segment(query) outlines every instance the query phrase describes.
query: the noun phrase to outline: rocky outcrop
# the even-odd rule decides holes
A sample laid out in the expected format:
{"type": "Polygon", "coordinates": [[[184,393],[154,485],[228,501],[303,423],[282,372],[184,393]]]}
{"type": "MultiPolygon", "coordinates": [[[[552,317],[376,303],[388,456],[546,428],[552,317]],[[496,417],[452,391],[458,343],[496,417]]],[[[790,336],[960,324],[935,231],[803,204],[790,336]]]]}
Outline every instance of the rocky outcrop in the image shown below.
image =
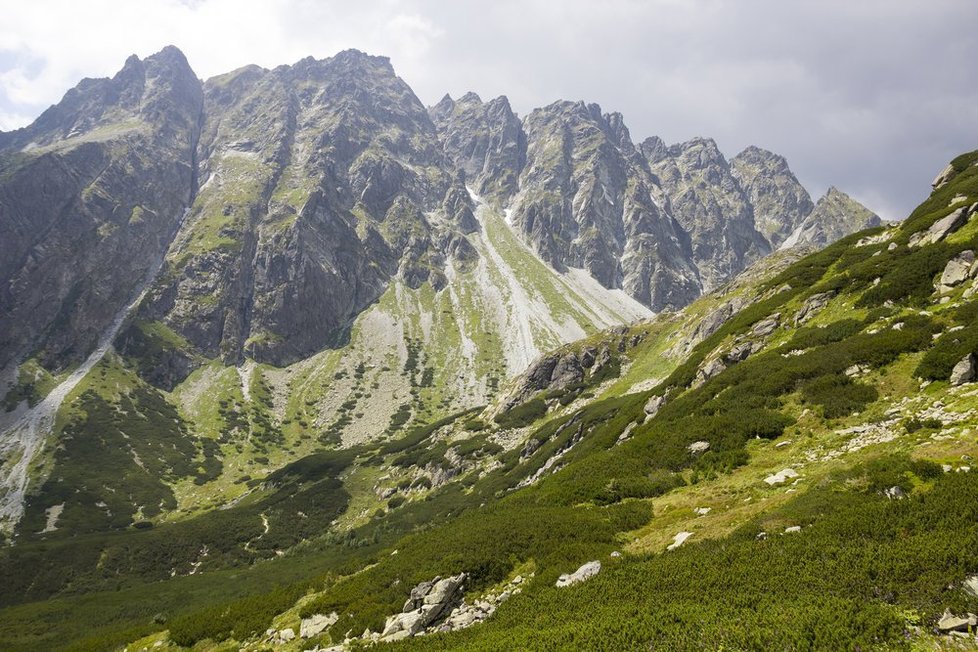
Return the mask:
{"type": "Polygon", "coordinates": [[[602,566],[600,561],[595,560],[585,563],[572,573],[561,575],[556,582],[555,587],[562,588],[583,582],[597,575],[601,570],[602,566]]]}
{"type": "Polygon", "coordinates": [[[791,171],[784,157],[751,145],[730,160],[731,174],[740,184],[753,208],[755,228],[767,239],[773,249],[777,249],[815,208],[809,194],[791,171]]]}
{"type": "Polygon", "coordinates": [[[748,197],[733,175],[730,166],[712,139],[700,138],[667,147],[659,138],[649,138],[641,144],[641,149],[669,200],[673,215],[691,238],[693,260],[697,267],[704,291],[713,290],[771,251],[770,243],[755,229],[753,209],[748,197]]]}
{"type": "Polygon", "coordinates": [[[909,240],[909,246],[914,247],[923,246],[939,242],[962,227],[978,209],[978,203],[967,206],[962,206],[951,212],[946,216],[938,220],[927,229],[913,234],[909,240]]]}
{"type": "Polygon", "coordinates": [[[834,187],[830,187],[824,196],[819,200],[810,214],[804,218],[801,222],[782,243],[782,247],[796,246],[802,244],[823,247],[851,233],[873,227],[880,226],[883,222],[877,215],[846,194],[834,187]]]}
{"type": "Polygon", "coordinates": [[[462,600],[466,575],[462,573],[458,575],[445,578],[437,578],[419,584],[411,590],[410,596],[405,604],[401,613],[388,618],[381,636],[383,641],[394,641],[413,636],[436,623],[451,612],[462,600]]]}
{"type": "Polygon", "coordinates": [[[48,368],[62,368],[87,356],[119,310],[135,298],[136,290],[155,269],[195,192],[195,147],[199,136],[202,99],[201,84],[178,49],[169,47],[143,60],[132,56],[112,79],[86,79],[26,128],[0,135],[0,306],[0,368],[25,355],[37,353],[48,368]]]}
{"type": "Polygon", "coordinates": [[[948,164],[934,179],[931,185],[934,190],[938,190],[945,185],[955,176],[956,172],[953,164],[948,164]]]}

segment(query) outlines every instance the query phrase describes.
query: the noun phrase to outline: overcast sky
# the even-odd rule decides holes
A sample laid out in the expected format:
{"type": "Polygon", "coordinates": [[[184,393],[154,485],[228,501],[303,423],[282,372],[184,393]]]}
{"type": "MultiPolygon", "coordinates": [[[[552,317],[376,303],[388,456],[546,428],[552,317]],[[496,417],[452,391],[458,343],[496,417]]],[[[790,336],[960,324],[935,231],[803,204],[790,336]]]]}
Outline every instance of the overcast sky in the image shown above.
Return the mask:
{"type": "Polygon", "coordinates": [[[955,155],[978,147],[978,0],[571,0],[429,1],[215,0],[0,0],[0,130],[26,125],[83,77],[112,76],[130,53],[146,56],[171,43],[180,47],[202,79],[251,63],[270,67],[311,55],[322,58],[349,47],[387,56],[425,104],[434,104],[446,91],[456,97],[471,89],[486,99],[505,93],[520,115],[558,99],[582,99],[622,113],[635,141],[657,134],[669,143],[711,135],[729,157],[751,143],[781,153],[815,198],[834,184],[889,219],[903,218],[927,194],[931,178],[955,155]]]}

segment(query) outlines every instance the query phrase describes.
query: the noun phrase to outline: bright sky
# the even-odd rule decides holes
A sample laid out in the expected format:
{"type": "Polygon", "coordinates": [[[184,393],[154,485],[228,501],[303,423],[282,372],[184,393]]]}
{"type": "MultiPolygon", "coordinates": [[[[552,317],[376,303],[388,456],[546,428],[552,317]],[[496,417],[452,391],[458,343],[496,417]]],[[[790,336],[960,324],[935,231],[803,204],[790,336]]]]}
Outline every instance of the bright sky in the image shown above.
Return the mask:
{"type": "Polygon", "coordinates": [[[520,114],[559,99],[595,101],[606,111],[621,111],[635,141],[656,134],[673,143],[697,136],[712,136],[729,157],[750,143],[782,153],[815,197],[834,183],[886,217],[903,218],[929,191],[929,180],[955,155],[978,147],[978,3],[974,0],[485,0],[322,1],[310,0],[32,0],[0,0],[0,130],[26,125],[83,77],[112,76],[132,52],[144,57],[171,43],[181,48],[202,79],[251,63],[271,67],[312,55],[321,59],[349,47],[387,56],[425,104],[434,104],[446,91],[456,97],[471,89],[486,99],[505,93],[520,114]]]}

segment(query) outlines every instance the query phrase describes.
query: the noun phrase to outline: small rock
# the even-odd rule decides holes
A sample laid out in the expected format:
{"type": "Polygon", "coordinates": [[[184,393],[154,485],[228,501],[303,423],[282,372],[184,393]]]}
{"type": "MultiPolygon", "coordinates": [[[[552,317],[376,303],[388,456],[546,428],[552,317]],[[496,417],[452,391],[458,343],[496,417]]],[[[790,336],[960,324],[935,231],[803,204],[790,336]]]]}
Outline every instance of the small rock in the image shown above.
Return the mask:
{"type": "Polygon", "coordinates": [[[893,500],[899,500],[905,498],[905,493],[900,486],[893,486],[884,490],[884,494],[888,499],[893,500]]]}
{"type": "Polygon", "coordinates": [[[759,540],[763,540],[767,539],[768,536],[766,532],[762,531],[757,534],[756,539],[759,540]]]}
{"type": "Polygon", "coordinates": [[[707,507],[699,507],[694,509],[695,513],[700,516],[706,516],[711,512],[711,508],[707,507]]]}
{"type": "Polygon", "coordinates": [[[557,581],[555,586],[563,588],[586,580],[598,574],[601,569],[601,562],[596,560],[590,561],[584,564],[572,573],[561,575],[557,581]]]}
{"type": "MultiPolygon", "coordinates": [[[[610,555],[610,557],[614,558],[618,558],[622,557],[622,553],[618,551],[613,551],[610,555]]],[[[978,582],[978,577],[976,577],[976,582],[978,582]]]]}
{"type": "Polygon", "coordinates": [[[797,533],[801,531],[801,526],[792,526],[785,528],[784,533],[797,533]]]}
{"type": "Polygon", "coordinates": [[[666,551],[672,551],[676,549],[682,545],[691,537],[693,533],[684,531],[677,534],[674,537],[673,543],[666,547],[666,551]]]}
{"type": "Polygon", "coordinates": [[[278,636],[279,640],[286,642],[293,640],[297,636],[292,628],[287,628],[279,631],[278,636]]]}
{"type": "Polygon", "coordinates": [[[700,440],[692,443],[687,446],[688,451],[693,454],[698,454],[706,452],[710,447],[710,443],[706,441],[700,440]]]}

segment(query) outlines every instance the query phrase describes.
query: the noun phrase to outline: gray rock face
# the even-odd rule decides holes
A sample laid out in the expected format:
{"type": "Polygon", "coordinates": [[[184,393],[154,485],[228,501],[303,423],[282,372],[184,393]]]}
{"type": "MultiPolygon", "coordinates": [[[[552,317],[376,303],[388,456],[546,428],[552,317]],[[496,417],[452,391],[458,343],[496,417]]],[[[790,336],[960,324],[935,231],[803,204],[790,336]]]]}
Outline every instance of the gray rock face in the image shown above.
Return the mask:
{"type": "Polygon", "coordinates": [[[476,228],[467,193],[448,165],[428,113],[385,58],[348,51],[326,60],[305,59],[294,65],[265,70],[252,66],[210,80],[205,84],[204,127],[198,152],[202,185],[187,222],[169,252],[167,276],[153,289],[139,316],[147,320],[161,320],[190,341],[202,355],[235,363],[245,355],[279,365],[305,357],[342,338],[347,323],[382,293],[389,279],[397,274],[412,288],[428,282],[437,288],[444,285],[443,249],[456,235],[476,228]],[[437,226],[425,214],[445,216],[437,226]]]}
{"type": "Polygon", "coordinates": [[[517,191],[519,175],[525,163],[526,151],[526,138],[519,119],[513,112],[506,97],[502,96],[485,103],[474,93],[468,93],[456,101],[447,95],[429,111],[441,137],[445,152],[458,168],[464,171],[477,193],[505,201],[517,191]]]}
{"type": "Polygon", "coordinates": [[[664,199],[642,156],[636,150],[619,114],[602,114],[599,106],[581,103],[558,102],[532,112],[523,122],[528,144],[526,164],[520,176],[520,189],[512,205],[513,226],[533,245],[541,257],[556,268],[583,267],[607,288],[622,288],[637,300],[655,309],[684,306],[701,292],[686,233],[663,207],[664,199]]]}
{"type": "Polygon", "coordinates": [[[740,184],[753,208],[755,226],[765,237],[773,248],[777,248],[812,211],[814,206],[809,194],[791,171],[784,157],[751,145],[730,161],[731,174],[740,184]]]}
{"type": "Polygon", "coordinates": [[[805,244],[823,247],[851,233],[865,229],[882,225],[882,221],[877,215],[835,187],[831,187],[817,203],[814,209],[795,229],[781,245],[790,246],[805,244]]]}
{"type": "Polygon", "coordinates": [[[699,138],[666,148],[659,138],[650,138],[642,143],[641,149],[669,199],[673,215],[691,237],[693,259],[698,268],[704,292],[714,289],[772,250],[769,242],[755,229],[753,210],[749,198],[733,175],[730,166],[712,139],[699,138]]]}
{"type": "Polygon", "coordinates": [[[170,47],[142,61],[133,55],[112,79],[86,79],[28,127],[0,135],[0,306],[0,368],[25,354],[38,353],[45,365],[57,369],[84,358],[120,308],[126,304],[165,250],[195,190],[194,160],[202,101],[201,85],[178,49],[170,47]]]}
{"type": "Polygon", "coordinates": [[[956,364],[952,370],[949,380],[950,384],[955,386],[967,383],[974,382],[978,373],[978,357],[973,353],[969,353],[956,364]]]}

